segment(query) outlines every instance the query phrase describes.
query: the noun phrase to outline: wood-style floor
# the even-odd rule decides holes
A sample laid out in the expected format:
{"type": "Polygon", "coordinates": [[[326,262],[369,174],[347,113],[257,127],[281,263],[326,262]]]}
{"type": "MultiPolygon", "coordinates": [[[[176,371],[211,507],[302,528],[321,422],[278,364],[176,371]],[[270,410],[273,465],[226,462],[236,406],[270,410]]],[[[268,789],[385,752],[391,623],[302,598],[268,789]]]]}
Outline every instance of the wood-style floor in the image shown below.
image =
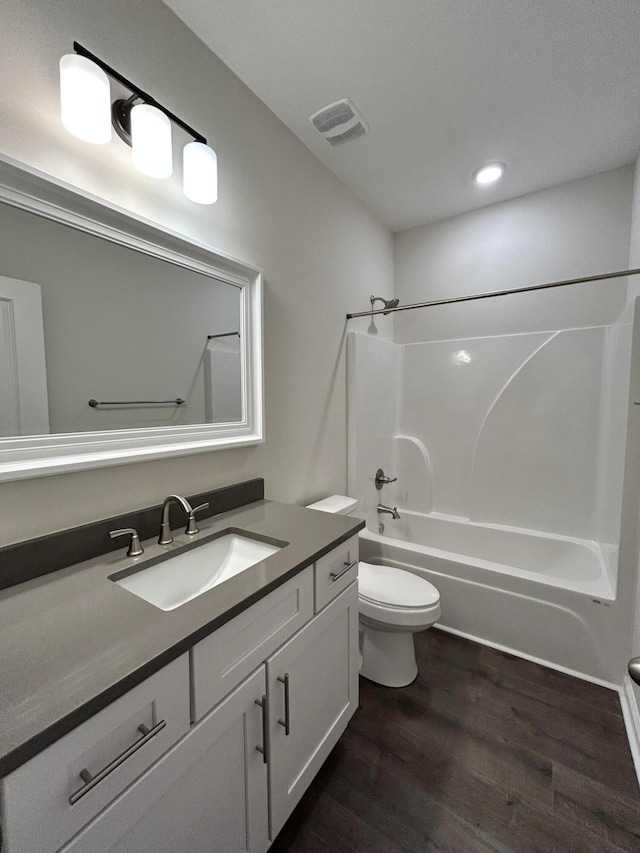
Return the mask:
{"type": "Polygon", "coordinates": [[[410,687],[395,691],[360,679],[361,707],[314,782],[272,846],[273,853],[377,852],[517,853],[608,853],[640,850],[640,798],[617,693],[434,629],[415,636],[420,676],[410,687]]]}

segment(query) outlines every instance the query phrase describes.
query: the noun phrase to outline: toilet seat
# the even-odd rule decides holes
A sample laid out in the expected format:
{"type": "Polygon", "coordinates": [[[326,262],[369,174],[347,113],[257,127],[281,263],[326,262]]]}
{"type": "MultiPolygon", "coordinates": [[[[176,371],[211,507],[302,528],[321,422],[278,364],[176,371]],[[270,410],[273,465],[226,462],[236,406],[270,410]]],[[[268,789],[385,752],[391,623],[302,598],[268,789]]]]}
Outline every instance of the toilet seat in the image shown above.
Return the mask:
{"type": "Polygon", "coordinates": [[[360,561],[359,566],[359,605],[361,615],[372,622],[406,628],[429,627],[440,617],[440,597],[437,589],[425,579],[405,570],[384,565],[376,565],[360,561]]]}

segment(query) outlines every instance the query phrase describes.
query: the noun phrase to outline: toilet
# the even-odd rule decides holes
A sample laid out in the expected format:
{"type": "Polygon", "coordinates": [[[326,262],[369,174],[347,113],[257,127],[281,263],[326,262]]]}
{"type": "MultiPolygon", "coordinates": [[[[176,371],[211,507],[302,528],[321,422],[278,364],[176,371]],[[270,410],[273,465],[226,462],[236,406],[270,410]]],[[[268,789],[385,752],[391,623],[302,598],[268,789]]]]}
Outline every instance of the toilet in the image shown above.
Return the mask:
{"type": "MultiPolygon", "coordinates": [[[[362,657],[361,675],[374,682],[391,687],[404,687],[411,683],[418,674],[413,634],[428,629],[439,619],[441,613],[439,592],[430,582],[406,570],[384,565],[374,565],[361,560],[359,564],[359,611],[360,645],[362,657]]],[[[347,515],[355,514],[358,506],[357,500],[345,496],[333,495],[310,505],[306,508],[347,515]]]]}

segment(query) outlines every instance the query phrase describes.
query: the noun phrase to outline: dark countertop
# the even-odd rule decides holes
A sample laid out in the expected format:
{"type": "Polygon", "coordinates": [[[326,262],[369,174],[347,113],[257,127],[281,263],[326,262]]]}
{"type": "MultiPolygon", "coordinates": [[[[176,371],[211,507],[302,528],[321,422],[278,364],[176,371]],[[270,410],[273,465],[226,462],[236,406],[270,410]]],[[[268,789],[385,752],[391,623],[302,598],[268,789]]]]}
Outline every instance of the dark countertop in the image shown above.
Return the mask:
{"type": "Polygon", "coordinates": [[[121,569],[196,540],[174,530],[174,546],[158,546],[154,540],[145,541],[145,555],[140,558],[126,558],[124,548],[0,591],[0,776],[4,776],[175,658],[328,551],[365,526],[359,519],[316,511],[282,503],[261,500],[202,521],[198,540],[231,526],[290,543],[270,557],[172,611],[162,611],[112,582],[108,577],[121,569]]]}

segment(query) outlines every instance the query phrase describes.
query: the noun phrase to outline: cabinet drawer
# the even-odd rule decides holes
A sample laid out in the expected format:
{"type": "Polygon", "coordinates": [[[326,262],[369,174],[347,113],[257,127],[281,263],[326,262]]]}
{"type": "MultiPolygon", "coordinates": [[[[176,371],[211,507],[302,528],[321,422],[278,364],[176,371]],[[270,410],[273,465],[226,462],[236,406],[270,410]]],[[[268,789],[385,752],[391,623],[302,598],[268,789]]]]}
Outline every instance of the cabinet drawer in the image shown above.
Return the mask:
{"type": "Polygon", "coordinates": [[[262,710],[256,703],[265,693],[265,669],[263,665],[197,724],[182,740],[165,754],[64,847],[60,853],[212,853],[261,853],[268,848],[268,811],[267,766],[256,747],[263,745],[262,710]]]}
{"type": "Polygon", "coordinates": [[[309,566],[194,646],[191,651],[193,706],[192,713],[194,722],[198,720],[219,702],[246,677],[313,616],[313,567],[309,566]]]}
{"type": "Polygon", "coordinates": [[[76,833],[188,731],[190,723],[189,704],[189,661],[187,652],[99,712],[2,780],[3,830],[3,853],[49,853],[58,849],[76,833]],[[80,771],[88,771],[94,781],[87,782],[89,777],[80,771]]]}
{"type": "Polygon", "coordinates": [[[358,536],[355,535],[315,562],[315,612],[318,612],[358,577],[358,536]]]}

